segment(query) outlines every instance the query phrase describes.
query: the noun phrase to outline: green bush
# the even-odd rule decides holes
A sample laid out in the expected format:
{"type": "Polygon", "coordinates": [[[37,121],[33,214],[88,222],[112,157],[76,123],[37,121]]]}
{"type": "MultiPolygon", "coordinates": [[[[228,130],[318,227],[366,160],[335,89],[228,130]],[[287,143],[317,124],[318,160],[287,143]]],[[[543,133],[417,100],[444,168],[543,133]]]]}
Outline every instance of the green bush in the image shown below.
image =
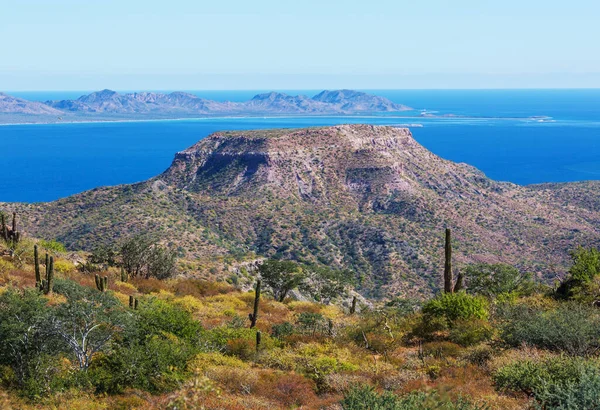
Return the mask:
{"type": "Polygon", "coordinates": [[[453,342],[463,346],[472,346],[483,342],[488,341],[492,338],[494,332],[492,327],[487,321],[474,319],[472,320],[460,320],[455,322],[453,327],[450,330],[449,338],[453,342]]]}
{"type": "Polygon", "coordinates": [[[451,410],[470,410],[483,409],[484,407],[475,405],[465,398],[459,398],[454,402],[442,399],[435,391],[427,392],[412,392],[404,396],[400,397],[388,392],[379,394],[371,386],[356,386],[348,391],[344,396],[341,405],[344,410],[424,410],[428,409],[451,410]]]}
{"type": "Polygon", "coordinates": [[[535,307],[523,305],[512,306],[508,305],[499,307],[497,317],[500,324],[500,334],[503,341],[512,346],[526,344],[565,353],[572,355],[588,355],[596,352],[600,346],[600,313],[597,309],[572,302],[560,304],[558,308],[547,310],[535,307]]]}
{"type": "Polygon", "coordinates": [[[51,252],[57,252],[62,253],[66,252],[66,248],[65,245],[55,240],[45,241],[47,240],[40,240],[39,243],[40,247],[45,250],[51,252]]]}
{"type": "Polygon", "coordinates": [[[600,368],[597,361],[578,358],[556,357],[537,362],[529,360],[515,362],[500,368],[493,375],[494,381],[499,389],[505,391],[522,392],[535,398],[541,409],[592,409],[599,408],[600,402],[600,368]]]}
{"type": "Polygon", "coordinates": [[[467,288],[469,293],[491,297],[506,293],[518,292],[521,293],[528,293],[534,286],[532,279],[532,275],[528,273],[522,273],[516,268],[510,265],[502,264],[492,264],[480,263],[467,266],[464,271],[464,275],[467,279],[467,288]]]}
{"type": "Polygon", "coordinates": [[[469,295],[464,292],[456,293],[443,293],[432,299],[425,304],[423,308],[423,312],[426,320],[433,317],[444,318],[451,328],[457,321],[472,320],[472,319],[487,320],[489,313],[487,300],[482,297],[469,295]]]}

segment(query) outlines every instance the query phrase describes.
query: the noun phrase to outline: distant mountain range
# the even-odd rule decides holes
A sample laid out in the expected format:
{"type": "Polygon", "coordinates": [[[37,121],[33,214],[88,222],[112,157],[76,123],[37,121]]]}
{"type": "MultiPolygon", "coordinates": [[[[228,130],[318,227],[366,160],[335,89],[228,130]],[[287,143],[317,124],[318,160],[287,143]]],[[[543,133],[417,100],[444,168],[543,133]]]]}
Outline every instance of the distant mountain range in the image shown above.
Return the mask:
{"type": "Polygon", "coordinates": [[[183,92],[174,92],[167,94],[151,92],[139,92],[123,94],[110,90],[104,90],[82,96],[75,100],[47,101],[43,103],[25,100],[0,93],[0,122],[12,122],[10,118],[19,118],[27,122],[48,122],[52,116],[56,117],[53,122],[63,120],[67,121],[90,120],[162,118],[181,118],[199,116],[284,115],[345,115],[398,112],[412,110],[407,106],[394,103],[387,98],[352,90],[323,91],[312,97],[301,95],[293,96],[282,93],[274,92],[256,95],[251,100],[244,102],[215,101],[202,98],[192,94],[183,92]]]}

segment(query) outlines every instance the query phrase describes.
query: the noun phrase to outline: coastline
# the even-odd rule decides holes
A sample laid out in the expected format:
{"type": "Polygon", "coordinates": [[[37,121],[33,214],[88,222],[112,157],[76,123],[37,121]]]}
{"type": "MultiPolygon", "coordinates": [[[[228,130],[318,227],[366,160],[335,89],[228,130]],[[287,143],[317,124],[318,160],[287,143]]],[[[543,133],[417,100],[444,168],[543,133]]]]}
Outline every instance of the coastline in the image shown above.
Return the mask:
{"type": "Polygon", "coordinates": [[[353,119],[381,119],[434,120],[483,120],[530,121],[541,123],[548,123],[555,122],[555,119],[549,116],[519,117],[468,116],[451,115],[404,116],[396,115],[383,116],[381,115],[278,115],[256,116],[215,116],[193,117],[163,118],[147,118],[141,119],[137,118],[127,119],[102,119],[94,120],[86,119],[66,121],[49,121],[27,122],[0,122],[0,126],[48,125],[96,124],[111,123],[135,123],[158,122],[193,121],[220,120],[274,119],[312,119],[319,118],[342,119],[346,118],[353,119]]]}

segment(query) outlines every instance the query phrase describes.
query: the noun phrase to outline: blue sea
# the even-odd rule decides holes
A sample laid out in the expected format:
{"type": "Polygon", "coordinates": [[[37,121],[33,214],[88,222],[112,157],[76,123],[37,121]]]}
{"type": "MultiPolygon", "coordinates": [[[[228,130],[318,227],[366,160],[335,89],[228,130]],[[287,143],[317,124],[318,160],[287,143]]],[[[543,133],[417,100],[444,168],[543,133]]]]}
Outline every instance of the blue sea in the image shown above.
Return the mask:
{"type": "MultiPolygon", "coordinates": [[[[2,171],[0,175],[0,201],[40,202],[53,200],[100,186],[137,182],[159,174],[168,167],[175,153],[193,144],[213,132],[221,130],[317,126],[348,123],[367,123],[385,125],[408,125],[417,141],[442,158],[474,165],[492,179],[524,184],[600,179],[600,89],[588,90],[366,90],[417,109],[401,116],[341,117],[227,118],[136,122],[122,122],[0,126],[0,142],[2,146],[2,171]],[[452,114],[456,116],[431,118],[418,115],[424,110],[435,115],[452,114]]],[[[260,91],[190,91],[203,97],[218,100],[244,101],[260,91]]],[[[9,92],[13,95],[33,100],[76,98],[86,92],[9,92]]],[[[288,91],[288,93],[314,95],[319,91],[288,91]]]]}

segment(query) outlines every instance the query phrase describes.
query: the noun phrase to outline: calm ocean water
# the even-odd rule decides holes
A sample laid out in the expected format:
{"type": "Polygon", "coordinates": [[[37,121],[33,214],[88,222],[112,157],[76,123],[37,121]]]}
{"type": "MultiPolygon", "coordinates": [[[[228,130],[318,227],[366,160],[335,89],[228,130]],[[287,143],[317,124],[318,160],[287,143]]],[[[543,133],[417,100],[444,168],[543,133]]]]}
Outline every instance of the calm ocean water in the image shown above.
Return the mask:
{"type": "MultiPolygon", "coordinates": [[[[175,152],[189,146],[211,133],[218,130],[313,126],[346,123],[369,123],[385,125],[409,124],[416,139],[427,148],[445,158],[474,165],[492,178],[523,184],[600,179],[600,90],[376,90],[377,94],[420,110],[464,116],[469,118],[417,118],[377,117],[350,118],[328,117],[296,118],[235,118],[116,123],[96,123],[0,126],[0,140],[3,150],[3,171],[0,175],[0,201],[19,201],[32,202],[53,200],[96,187],[141,181],[160,173],[169,166],[175,152]],[[533,117],[552,117],[541,123],[533,117]]],[[[207,91],[194,93],[211,99],[241,101],[251,98],[258,91],[207,91]]],[[[34,100],[74,98],[85,92],[12,92],[11,94],[34,100]]],[[[300,91],[308,95],[315,95],[316,91],[300,91]]]]}

